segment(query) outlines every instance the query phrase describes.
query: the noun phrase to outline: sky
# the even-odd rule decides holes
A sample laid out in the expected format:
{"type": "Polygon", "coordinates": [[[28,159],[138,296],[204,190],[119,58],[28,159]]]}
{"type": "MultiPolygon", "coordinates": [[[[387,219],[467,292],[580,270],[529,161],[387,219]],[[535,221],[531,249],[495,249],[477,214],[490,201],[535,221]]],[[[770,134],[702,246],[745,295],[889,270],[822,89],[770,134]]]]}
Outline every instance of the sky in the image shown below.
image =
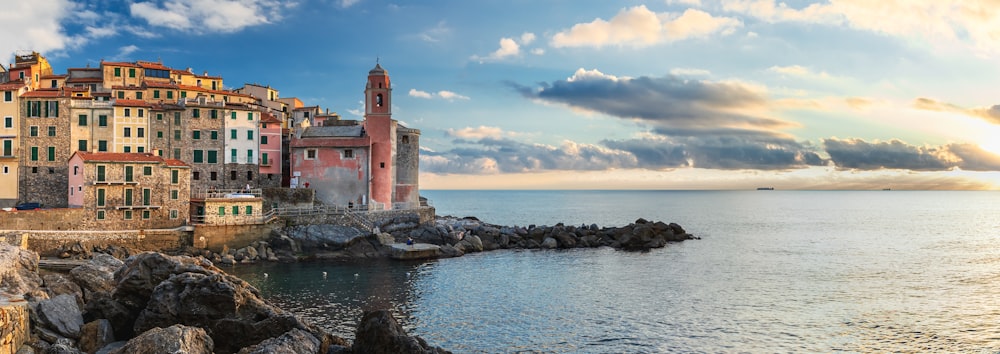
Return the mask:
{"type": "Polygon", "coordinates": [[[101,61],[161,60],[166,66],[224,77],[227,89],[253,83],[275,87],[281,95],[339,113],[346,119],[360,119],[366,74],[377,62],[389,72],[393,87],[393,115],[406,127],[421,129],[421,189],[752,189],[760,186],[781,189],[1000,189],[1000,97],[996,96],[1000,73],[1000,3],[993,0],[880,0],[777,1],[769,0],[483,0],[479,1],[273,0],[150,0],[142,1],[0,0],[5,10],[0,16],[0,52],[10,63],[14,52],[35,50],[47,56],[58,74],[71,67],[98,66],[101,61]]]}

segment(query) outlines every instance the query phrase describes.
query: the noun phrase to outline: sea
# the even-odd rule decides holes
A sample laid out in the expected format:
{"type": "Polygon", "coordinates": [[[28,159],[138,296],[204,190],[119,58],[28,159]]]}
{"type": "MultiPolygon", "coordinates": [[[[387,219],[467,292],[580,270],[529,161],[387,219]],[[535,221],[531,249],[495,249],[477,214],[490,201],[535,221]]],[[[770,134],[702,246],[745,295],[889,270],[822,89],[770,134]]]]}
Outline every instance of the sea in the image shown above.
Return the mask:
{"type": "Polygon", "coordinates": [[[464,191],[421,190],[441,215],[474,216],[485,222],[504,225],[575,225],[624,226],[638,219],[678,223],[700,240],[689,240],[646,252],[625,252],[607,248],[560,250],[503,250],[430,261],[309,262],[293,264],[266,263],[225,269],[255,285],[267,299],[349,340],[364,309],[389,308],[410,334],[457,353],[588,353],[871,352],[1000,352],[1000,192],[968,191],[464,191]]]}

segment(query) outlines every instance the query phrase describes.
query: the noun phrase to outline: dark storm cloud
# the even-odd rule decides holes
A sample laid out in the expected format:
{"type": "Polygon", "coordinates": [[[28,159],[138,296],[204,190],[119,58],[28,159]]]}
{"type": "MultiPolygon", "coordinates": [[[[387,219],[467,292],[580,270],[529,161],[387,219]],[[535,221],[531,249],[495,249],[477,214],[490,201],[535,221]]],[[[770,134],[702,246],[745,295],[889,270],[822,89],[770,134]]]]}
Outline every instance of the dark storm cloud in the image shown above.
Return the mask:
{"type": "Polygon", "coordinates": [[[717,135],[711,136],[658,139],[654,138],[613,141],[607,140],[602,143],[609,147],[626,151],[636,155],[641,167],[654,169],[676,167],[692,167],[714,169],[747,169],[780,170],[822,165],[826,162],[809,147],[789,139],[775,139],[762,140],[740,135],[717,135]]]}
{"type": "Polygon", "coordinates": [[[947,146],[950,152],[961,160],[960,168],[964,170],[973,171],[1000,171],[1000,156],[986,151],[982,149],[978,146],[973,144],[951,144],[947,146]]]}
{"type": "Polygon", "coordinates": [[[791,126],[790,122],[738,112],[744,110],[765,107],[768,103],[768,98],[744,85],[735,83],[690,80],[672,76],[658,77],[618,78],[595,71],[585,71],[581,69],[568,79],[539,84],[537,89],[513,83],[507,83],[525,97],[606,114],[625,119],[638,119],[655,125],[684,128],[705,128],[722,126],[737,127],[751,127],[759,129],[774,129],[791,126]]]}
{"type": "Polygon", "coordinates": [[[1000,105],[994,105],[990,107],[984,107],[967,109],[953,104],[942,102],[928,98],[918,98],[914,100],[913,106],[918,109],[934,111],[949,112],[955,112],[982,119],[993,124],[1000,124],[1000,105]]]}
{"type": "Polygon", "coordinates": [[[460,173],[477,174],[498,172],[502,173],[535,172],[546,170],[604,170],[614,168],[633,168],[638,166],[635,156],[623,151],[617,151],[596,146],[579,144],[568,142],[559,147],[537,144],[528,144],[504,138],[485,138],[474,141],[466,140],[456,140],[457,147],[443,153],[421,153],[421,169],[428,172],[439,173],[460,173]]]}
{"type": "Polygon", "coordinates": [[[843,140],[835,139],[824,139],[823,146],[837,167],[847,169],[869,170],[888,169],[904,169],[926,171],[944,170],[958,166],[958,162],[946,148],[940,147],[921,147],[910,145],[898,140],[893,140],[886,142],[876,142],[870,143],[860,139],[849,139],[843,140]]]}

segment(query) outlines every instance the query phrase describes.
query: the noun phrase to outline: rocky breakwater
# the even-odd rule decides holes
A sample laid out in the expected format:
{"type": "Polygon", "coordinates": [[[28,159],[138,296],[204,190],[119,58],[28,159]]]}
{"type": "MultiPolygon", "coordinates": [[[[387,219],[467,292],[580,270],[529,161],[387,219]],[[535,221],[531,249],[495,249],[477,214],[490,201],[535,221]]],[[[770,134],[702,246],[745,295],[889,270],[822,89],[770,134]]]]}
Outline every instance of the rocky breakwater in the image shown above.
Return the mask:
{"type": "Polygon", "coordinates": [[[0,263],[12,265],[4,275],[0,291],[25,297],[33,326],[25,344],[4,353],[250,353],[447,353],[442,349],[430,346],[420,338],[407,336],[389,313],[383,310],[366,313],[357,330],[357,340],[352,344],[272,305],[261,297],[259,291],[241,279],[227,274],[203,258],[172,256],[152,252],[140,253],[122,261],[105,254],[94,254],[94,258],[66,274],[59,273],[37,274],[37,257],[34,265],[19,260],[29,251],[0,252],[0,263]]]}
{"type": "Polygon", "coordinates": [[[596,225],[585,225],[577,226],[558,224],[551,226],[500,226],[483,222],[473,217],[458,218],[446,216],[437,218],[434,224],[425,224],[411,230],[397,233],[396,238],[405,237],[411,238],[418,242],[440,245],[444,256],[460,256],[466,253],[488,251],[500,249],[562,249],[596,247],[608,247],[629,251],[647,251],[654,248],[661,248],[670,242],[677,242],[697,238],[687,232],[677,223],[652,222],[641,218],[630,224],[622,227],[600,227],[596,225]]]}

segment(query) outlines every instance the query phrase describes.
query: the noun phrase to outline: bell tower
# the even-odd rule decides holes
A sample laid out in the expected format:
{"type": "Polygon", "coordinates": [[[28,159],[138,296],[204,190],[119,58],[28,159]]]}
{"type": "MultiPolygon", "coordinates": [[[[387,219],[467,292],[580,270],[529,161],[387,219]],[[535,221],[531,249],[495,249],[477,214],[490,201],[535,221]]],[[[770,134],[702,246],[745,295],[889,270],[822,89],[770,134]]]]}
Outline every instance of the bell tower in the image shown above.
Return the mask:
{"type": "Polygon", "coordinates": [[[387,208],[392,208],[396,182],[396,121],[392,120],[391,109],[392,100],[390,79],[388,73],[378,63],[369,72],[365,93],[365,132],[370,138],[370,174],[371,178],[369,188],[371,201],[382,204],[387,208]]]}

